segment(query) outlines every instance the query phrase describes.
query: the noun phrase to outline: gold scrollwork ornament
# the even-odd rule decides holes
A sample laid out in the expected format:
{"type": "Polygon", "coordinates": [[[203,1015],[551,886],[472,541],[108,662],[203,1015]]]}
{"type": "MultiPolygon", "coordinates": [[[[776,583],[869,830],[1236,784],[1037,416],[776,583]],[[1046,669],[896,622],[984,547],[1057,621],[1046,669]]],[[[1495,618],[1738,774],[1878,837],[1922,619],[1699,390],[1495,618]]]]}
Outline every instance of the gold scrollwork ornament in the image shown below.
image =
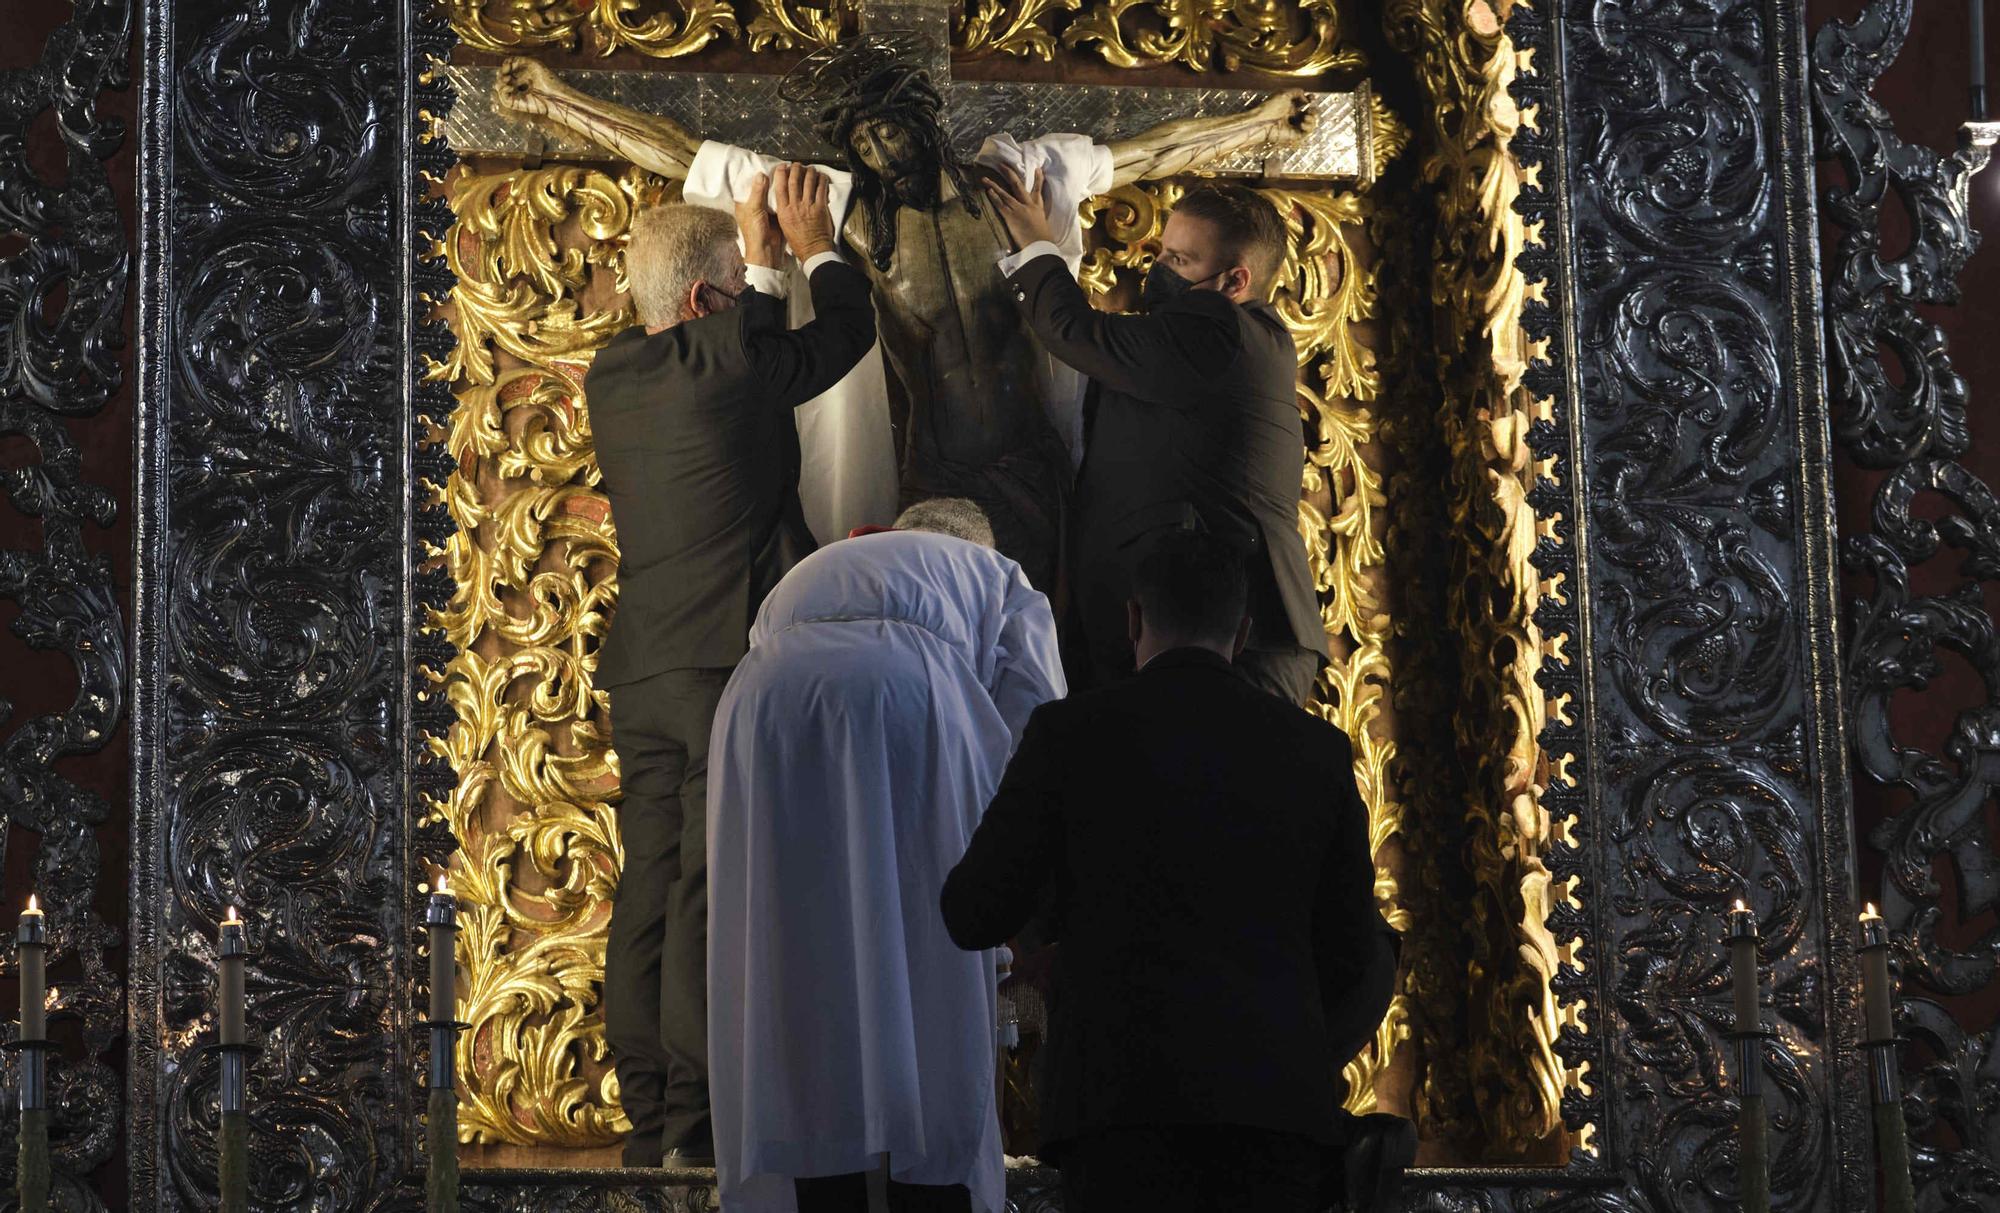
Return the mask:
{"type": "Polygon", "coordinates": [[[735,38],[739,31],[737,16],[729,0],[585,0],[442,0],[452,28],[462,41],[476,49],[504,54],[548,48],[576,51],[587,34],[592,51],[600,57],[626,48],[654,58],[673,58],[696,53],[719,39],[735,38]]]}
{"type": "Polygon", "coordinates": [[[1153,68],[1177,63],[1198,72],[1249,69],[1294,76],[1315,76],[1329,71],[1358,69],[1366,65],[1365,54],[1341,43],[1337,0],[1100,0],[1063,30],[1062,41],[1068,47],[1093,45],[1106,61],[1120,68],[1153,68]]]}
{"type": "Polygon", "coordinates": [[[836,44],[859,23],[860,0],[826,0],[822,7],[797,0],[761,0],[745,32],[752,51],[810,49],[836,44]]]}
{"type": "Polygon", "coordinates": [[[1573,888],[1554,888],[1543,857],[1570,823],[1550,820],[1541,803],[1550,781],[1571,782],[1568,756],[1543,753],[1538,739],[1548,711],[1536,676],[1551,645],[1534,618],[1543,595],[1564,592],[1544,583],[1531,558],[1537,543],[1557,536],[1536,518],[1527,493],[1548,470],[1526,444],[1529,427],[1551,418],[1552,401],[1533,399],[1522,385],[1526,369],[1545,352],[1527,341],[1520,322],[1525,301],[1541,288],[1527,282],[1517,263],[1521,249],[1540,240],[1513,208],[1521,189],[1532,187],[1509,148],[1519,128],[1534,121],[1512,101],[1511,83],[1528,65],[1504,31],[1511,0],[1392,0],[1383,16],[1390,43],[1411,56],[1428,98],[1424,113],[1432,128],[1421,175],[1436,188],[1438,212],[1430,293],[1436,316],[1434,361],[1444,381],[1439,427],[1451,457],[1445,485],[1456,552],[1446,603],[1448,630],[1462,652],[1455,729],[1467,766],[1466,855],[1474,877],[1461,990],[1423,989],[1421,997],[1462,1000],[1469,1043],[1467,1056],[1441,1059],[1426,1071],[1426,1101],[1436,1135],[1479,1142],[1488,1157],[1543,1159],[1561,1133],[1560,1098],[1583,1081],[1554,1051],[1561,1029],[1582,1023],[1583,1006],[1558,1003],[1551,985],[1558,968],[1574,962],[1575,947],[1552,938],[1545,915],[1554,900],[1576,904],[1573,888]]]}
{"type": "Polygon", "coordinates": [[[1047,20],[1056,12],[1075,12],[1083,0],[966,0],[954,39],[954,54],[971,60],[996,52],[1051,62],[1058,42],[1047,20]]]}

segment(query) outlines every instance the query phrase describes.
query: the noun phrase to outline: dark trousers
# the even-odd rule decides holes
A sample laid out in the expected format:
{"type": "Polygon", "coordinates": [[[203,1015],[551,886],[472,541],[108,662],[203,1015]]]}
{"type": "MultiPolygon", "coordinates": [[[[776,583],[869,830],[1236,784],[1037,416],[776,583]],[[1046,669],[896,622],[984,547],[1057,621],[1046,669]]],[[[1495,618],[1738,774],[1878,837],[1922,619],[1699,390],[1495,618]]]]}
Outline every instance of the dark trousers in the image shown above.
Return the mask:
{"type": "MultiPolygon", "coordinates": [[[[854,1173],[834,1176],[794,1179],[798,1213],[869,1213],[866,1174],[854,1173]]],[[[905,1184],[890,1180],[887,1188],[888,1204],[893,1213],[971,1213],[969,1190],[963,1185],[938,1186],[905,1184]]]]}
{"type": "Polygon", "coordinates": [[[1095,1132],[1062,1144],[1059,1157],[1065,1213],[1207,1213],[1222,1209],[1251,1213],[1318,1213],[1325,1208],[1322,1183],[1329,1155],[1328,1146],[1300,1136],[1228,1125],[1136,1127],[1095,1132]]]}
{"type": "Polygon", "coordinates": [[[620,1085],[622,1105],[633,1127],[623,1152],[627,1166],[658,1166],[666,1151],[682,1147],[702,1155],[712,1151],[707,1076],[706,993],[706,781],[710,728],[730,669],[691,669],[666,672],[611,689],[612,744],[619,760],[623,795],[617,814],[625,860],[608,928],[604,990],[606,1033],[620,1085]]]}

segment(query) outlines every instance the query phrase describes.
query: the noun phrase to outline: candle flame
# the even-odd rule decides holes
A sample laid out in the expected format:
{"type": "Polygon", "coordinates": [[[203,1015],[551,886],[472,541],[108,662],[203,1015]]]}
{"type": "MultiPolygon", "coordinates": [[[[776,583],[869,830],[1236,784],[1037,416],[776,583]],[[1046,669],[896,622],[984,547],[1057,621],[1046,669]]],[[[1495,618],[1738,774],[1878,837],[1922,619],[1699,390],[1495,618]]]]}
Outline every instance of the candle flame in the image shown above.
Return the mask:
{"type": "Polygon", "coordinates": [[[448,872],[442,871],[438,875],[437,892],[442,895],[447,895],[450,893],[448,872]]]}
{"type": "Polygon", "coordinates": [[[28,899],[26,912],[32,914],[38,914],[42,912],[39,906],[37,896],[31,893],[28,899]]]}
{"type": "Polygon", "coordinates": [[[1734,904],[1734,911],[1739,913],[1747,911],[1747,906],[1743,900],[1737,899],[1734,904]]]}
{"type": "Polygon", "coordinates": [[[228,907],[224,921],[224,925],[240,925],[240,919],[237,907],[233,906],[228,907]]]}
{"type": "Polygon", "coordinates": [[[1880,916],[1874,903],[1866,903],[1863,913],[1860,916],[1863,921],[1875,920],[1879,920],[1880,916]]]}

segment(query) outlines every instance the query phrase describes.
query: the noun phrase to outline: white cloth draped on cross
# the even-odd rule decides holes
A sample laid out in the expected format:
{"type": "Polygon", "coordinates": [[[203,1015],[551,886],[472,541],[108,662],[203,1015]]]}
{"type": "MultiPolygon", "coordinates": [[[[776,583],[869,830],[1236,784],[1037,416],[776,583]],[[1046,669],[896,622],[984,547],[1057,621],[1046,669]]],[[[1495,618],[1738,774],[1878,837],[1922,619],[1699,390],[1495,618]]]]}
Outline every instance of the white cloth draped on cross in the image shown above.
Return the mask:
{"type": "MultiPolygon", "coordinates": [[[[822,544],[843,536],[858,525],[886,525],[898,511],[898,484],[882,360],[878,350],[872,352],[832,390],[797,410],[803,459],[799,492],[808,524],[822,544]]],[[[1110,149],[1081,134],[1051,134],[1023,141],[1004,134],[986,139],[974,160],[982,165],[1013,168],[1031,182],[1041,170],[1050,214],[1073,217],[1058,246],[1073,273],[1080,267],[1084,251],[1080,207],[1086,199],[1110,189],[1113,169],[1110,149]]],[[[734,145],[703,142],[689,171],[682,198],[692,204],[727,210],[749,194],[752,180],[781,161],[734,145]]],[[[1069,447],[1073,468],[1081,458],[1082,379],[1070,369],[1046,357],[1041,359],[1040,384],[1054,426],[1069,447]]],[[[836,228],[844,223],[853,194],[852,174],[819,165],[831,177],[830,204],[836,228]]],[[[794,326],[812,318],[810,293],[796,282],[788,296],[794,326]]]]}

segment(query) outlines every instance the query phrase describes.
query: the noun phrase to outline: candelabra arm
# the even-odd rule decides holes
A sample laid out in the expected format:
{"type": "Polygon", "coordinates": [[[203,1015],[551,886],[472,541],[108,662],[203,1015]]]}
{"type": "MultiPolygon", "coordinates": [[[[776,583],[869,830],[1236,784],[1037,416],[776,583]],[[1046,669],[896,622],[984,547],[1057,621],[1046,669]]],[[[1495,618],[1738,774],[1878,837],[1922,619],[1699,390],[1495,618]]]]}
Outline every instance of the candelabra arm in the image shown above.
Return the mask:
{"type": "Polygon", "coordinates": [[[1959,149],[1950,157],[1960,168],[1952,178],[1950,201],[1954,216],[1971,231],[1970,189],[1972,180],[1988,166],[1996,143],[2000,143],[2000,121],[1968,121],[1960,126],[1959,149]]]}

